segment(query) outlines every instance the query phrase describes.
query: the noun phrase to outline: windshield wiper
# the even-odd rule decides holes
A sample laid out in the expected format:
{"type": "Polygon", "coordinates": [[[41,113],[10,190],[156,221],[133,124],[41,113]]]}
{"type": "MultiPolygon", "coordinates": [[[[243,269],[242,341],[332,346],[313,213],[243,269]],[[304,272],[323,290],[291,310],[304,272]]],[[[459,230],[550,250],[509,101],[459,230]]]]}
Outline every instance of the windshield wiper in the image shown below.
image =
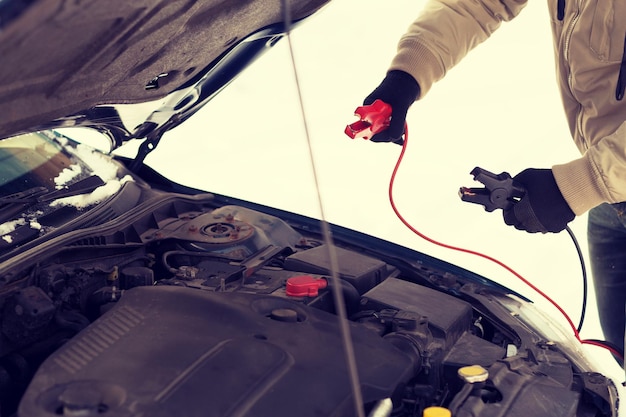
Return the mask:
{"type": "Polygon", "coordinates": [[[38,186],[19,192],[2,197],[0,197],[0,204],[7,203],[16,203],[27,202],[32,199],[37,197],[34,196],[39,196],[44,193],[48,192],[48,189],[42,186],[38,186]]]}
{"type": "Polygon", "coordinates": [[[93,175],[70,185],[62,189],[51,191],[44,187],[36,187],[0,198],[0,204],[19,204],[40,203],[50,201],[61,198],[88,193],[105,184],[103,180],[98,176],[93,175]]]}
{"type": "Polygon", "coordinates": [[[41,186],[34,187],[23,191],[5,196],[0,198],[0,223],[3,223],[18,216],[22,213],[29,207],[36,204],[54,200],[60,198],[72,196],[87,193],[92,191],[105,183],[99,176],[93,175],[68,186],[63,189],[50,191],[48,188],[41,186]]]}

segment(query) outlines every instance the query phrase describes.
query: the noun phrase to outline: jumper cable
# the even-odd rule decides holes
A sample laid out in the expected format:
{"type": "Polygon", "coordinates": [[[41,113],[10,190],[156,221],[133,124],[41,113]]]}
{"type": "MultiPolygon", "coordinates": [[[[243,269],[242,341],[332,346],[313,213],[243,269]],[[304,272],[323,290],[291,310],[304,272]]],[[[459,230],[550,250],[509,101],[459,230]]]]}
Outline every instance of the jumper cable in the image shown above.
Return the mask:
{"type": "MultiPolygon", "coordinates": [[[[390,180],[388,192],[390,203],[395,214],[403,224],[422,239],[441,247],[477,256],[493,262],[507,270],[540,295],[557,309],[567,321],[579,343],[597,346],[606,349],[622,361],[624,360],[624,353],[607,342],[591,339],[581,339],[580,334],[581,323],[577,329],[569,316],[560,305],[528,280],[506,264],[499,260],[483,253],[472,250],[446,244],[430,238],[411,225],[400,213],[393,198],[393,188],[397,172],[403,159],[408,141],[408,126],[405,122],[402,149],[395,166],[390,180]]],[[[498,208],[503,208],[515,203],[523,194],[523,188],[514,184],[507,173],[496,175],[480,168],[476,168],[472,172],[477,180],[484,180],[489,187],[493,187],[493,190],[473,189],[461,187],[459,194],[464,201],[474,202],[485,205],[486,211],[492,211],[498,208]],[[490,197],[491,191],[495,191],[494,195],[490,197]]],[[[347,126],[345,132],[349,137],[354,138],[360,137],[366,140],[387,128],[389,124],[392,110],[390,105],[377,99],[373,104],[359,107],[355,110],[355,115],[361,119],[347,126]]],[[[576,240],[571,229],[566,228],[578,250],[584,272],[584,261],[576,240]]]]}

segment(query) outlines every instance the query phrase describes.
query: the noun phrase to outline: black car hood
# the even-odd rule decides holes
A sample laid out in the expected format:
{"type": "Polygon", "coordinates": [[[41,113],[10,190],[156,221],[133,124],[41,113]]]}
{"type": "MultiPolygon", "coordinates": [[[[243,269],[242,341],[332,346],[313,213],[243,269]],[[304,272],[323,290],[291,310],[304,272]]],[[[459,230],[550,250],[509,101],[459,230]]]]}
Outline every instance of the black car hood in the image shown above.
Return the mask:
{"type": "Polygon", "coordinates": [[[180,108],[187,114],[196,110],[233,78],[256,54],[269,46],[289,27],[284,21],[297,22],[320,8],[330,0],[224,0],[180,1],[145,0],[137,1],[67,1],[10,0],[0,2],[0,54],[3,64],[0,69],[0,138],[25,132],[60,126],[90,125],[115,133],[117,143],[131,137],[145,137],[159,122],[141,128],[139,132],[124,128],[112,115],[117,114],[112,107],[100,107],[104,105],[143,103],[162,99],[169,94],[208,82],[212,77],[210,92],[205,89],[192,100],[188,98],[180,108]],[[245,50],[243,62],[220,71],[215,70],[226,61],[233,61],[232,52],[239,48],[245,50]],[[240,47],[250,40],[261,40],[253,51],[240,47]]]}

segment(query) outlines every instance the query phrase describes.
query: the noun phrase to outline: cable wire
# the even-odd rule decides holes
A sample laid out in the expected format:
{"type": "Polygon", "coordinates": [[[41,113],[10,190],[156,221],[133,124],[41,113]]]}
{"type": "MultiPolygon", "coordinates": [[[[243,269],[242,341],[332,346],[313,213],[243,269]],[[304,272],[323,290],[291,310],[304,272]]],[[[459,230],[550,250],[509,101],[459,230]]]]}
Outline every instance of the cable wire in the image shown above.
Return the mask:
{"type": "Polygon", "coordinates": [[[569,226],[566,226],[566,230],[575,246],[581,267],[582,271],[583,292],[582,296],[581,311],[580,317],[579,324],[577,328],[578,332],[581,332],[584,322],[585,318],[587,301],[588,293],[588,281],[586,267],[585,263],[584,256],[581,249],[577,239],[575,235],[569,226]]]}
{"type": "MultiPolygon", "coordinates": [[[[516,271],[503,262],[484,253],[451,245],[440,242],[425,235],[414,227],[402,216],[395,203],[393,196],[393,188],[396,176],[404,156],[408,141],[408,125],[405,124],[405,135],[400,154],[393,170],[389,184],[388,193],[391,206],[395,214],[404,225],[421,238],[435,245],[452,250],[477,256],[492,262],[507,270],[540,295],[558,310],[566,320],[571,328],[577,341],[581,343],[600,347],[609,351],[623,362],[624,358],[624,353],[610,343],[593,339],[582,340],[580,334],[585,309],[583,306],[583,311],[579,327],[575,326],[572,320],[562,307],[546,294],[516,271]]],[[[582,260],[583,267],[585,302],[586,305],[586,269],[582,260]]],[[[580,257],[583,259],[578,243],[569,229],[570,236],[572,236],[580,257]]]]}

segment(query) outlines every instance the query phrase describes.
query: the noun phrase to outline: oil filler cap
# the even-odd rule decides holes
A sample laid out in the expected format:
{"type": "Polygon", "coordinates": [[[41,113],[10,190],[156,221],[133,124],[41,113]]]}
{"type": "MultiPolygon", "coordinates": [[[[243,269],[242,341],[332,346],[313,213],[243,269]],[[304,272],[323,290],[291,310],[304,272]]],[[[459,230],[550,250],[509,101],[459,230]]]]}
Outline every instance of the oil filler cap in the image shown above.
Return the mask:
{"type": "Polygon", "coordinates": [[[272,310],[270,314],[270,318],[277,321],[284,322],[294,323],[298,321],[298,316],[297,311],[287,308],[280,308],[272,310]]]}
{"type": "Polygon", "coordinates": [[[320,289],[326,288],[327,284],[326,280],[322,278],[318,278],[308,275],[302,275],[298,276],[294,276],[287,279],[286,286],[286,293],[288,296],[301,297],[314,297],[318,295],[320,289]]]}

